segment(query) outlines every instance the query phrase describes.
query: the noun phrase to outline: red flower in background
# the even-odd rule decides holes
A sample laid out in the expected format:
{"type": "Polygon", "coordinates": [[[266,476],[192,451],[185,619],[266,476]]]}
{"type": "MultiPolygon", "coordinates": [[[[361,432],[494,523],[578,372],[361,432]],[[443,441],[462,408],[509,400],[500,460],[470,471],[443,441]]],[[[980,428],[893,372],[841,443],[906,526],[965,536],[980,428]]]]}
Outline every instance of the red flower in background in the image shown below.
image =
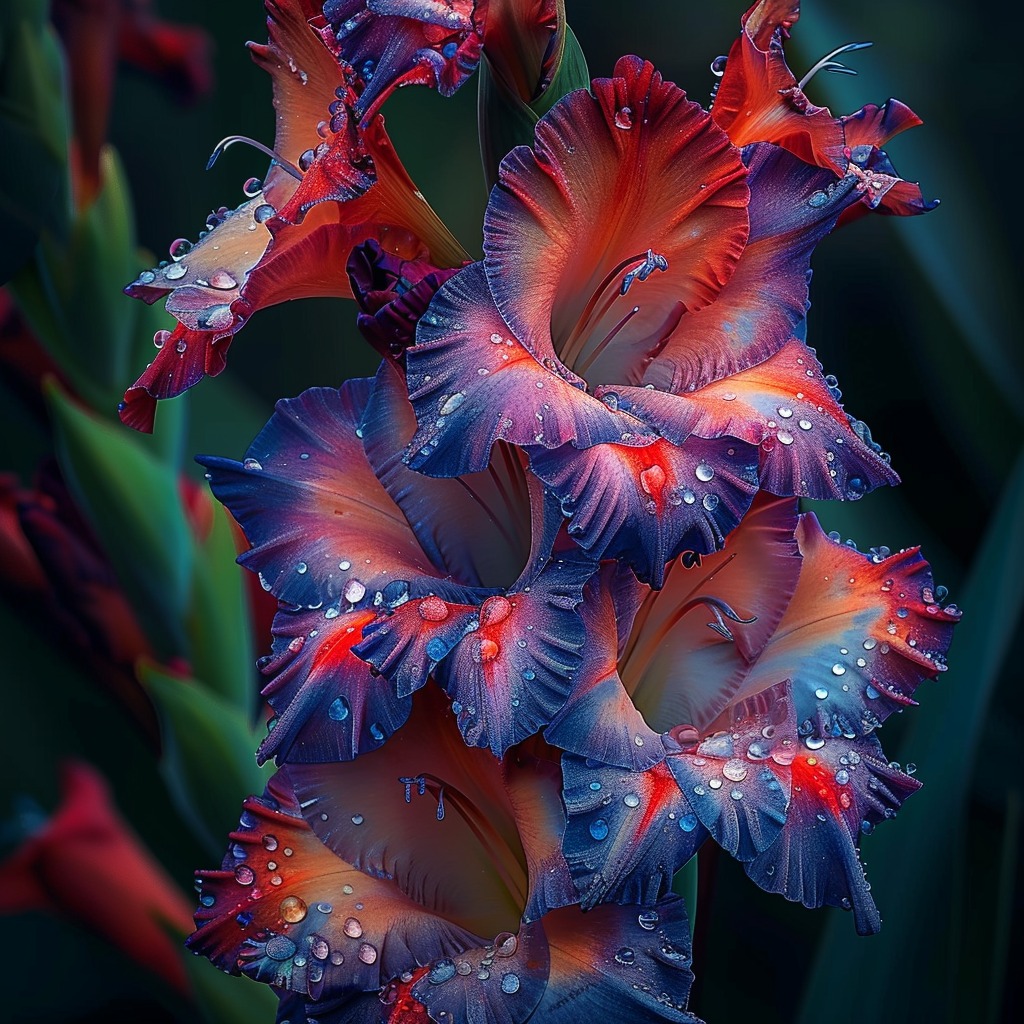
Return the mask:
{"type": "Polygon", "coordinates": [[[186,935],[190,928],[190,910],[184,895],[177,890],[163,869],[127,826],[111,803],[108,787],[97,771],[84,763],[70,761],[62,769],[62,803],[56,813],[0,866],[0,914],[40,910],[59,914],[92,931],[181,991],[188,989],[179,947],[172,934],[186,935]]]}

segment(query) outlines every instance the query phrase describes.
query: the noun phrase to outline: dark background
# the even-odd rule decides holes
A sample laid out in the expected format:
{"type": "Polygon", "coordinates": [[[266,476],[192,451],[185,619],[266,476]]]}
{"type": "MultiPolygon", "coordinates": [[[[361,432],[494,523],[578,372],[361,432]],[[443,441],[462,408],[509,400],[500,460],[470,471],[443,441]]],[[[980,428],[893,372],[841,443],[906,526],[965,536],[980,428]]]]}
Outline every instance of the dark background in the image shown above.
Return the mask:
{"type": "MultiPolygon", "coordinates": [[[[820,75],[808,89],[811,99],[843,113],[898,95],[926,122],[888,147],[897,169],[943,205],[927,217],[906,221],[870,216],[824,242],[815,256],[808,340],[844,390],[846,410],[867,421],[904,479],[903,487],[818,511],[824,524],[868,547],[922,544],[938,578],[960,601],[1003,490],[1021,453],[1024,383],[1019,316],[1019,201],[1021,66],[1014,22],[1003,21],[988,7],[919,0],[873,5],[808,0],[788,53],[797,77],[826,51],[845,42],[871,39],[875,48],[849,56],[859,78],[820,75]]],[[[874,894],[896,938],[855,939],[850,919],[836,911],[811,912],[762,893],[727,859],[705,861],[698,914],[694,1011],[713,1024],[755,1019],[760,1024],[797,1020],[1008,1021],[1017,996],[1011,966],[1022,951],[1013,927],[1023,901],[1016,866],[1021,794],[1018,752],[1024,708],[1012,653],[986,680],[976,671],[987,634],[976,627],[970,643],[954,641],[949,674],[918,692],[940,741],[903,752],[904,721],[892,721],[882,736],[890,756],[917,760],[921,779],[969,778],[967,806],[939,791],[916,813],[917,796],[897,821],[864,845],[870,873],[874,849],[887,864],[914,851],[907,878],[941,867],[924,902],[903,904],[907,892],[883,871],[874,894]],[[994,691],[977,738],[967,724],[988,684],[994,691]],[[925,858],[911,841],[919,829],[931,830],[925,858]]],[[[118,79],[111,131],[134,191],[140,242],[162,259],[172,238],[197,235],[208,209],[241,202],[241,182],[266,170],[264,157],[241,146],[229,150],[209,174],[202,169],[216,141],[233,133],[273,142],[269,81],[250,61],[243,41],[266,39],[259,0],[162,0],[162,16],[204,26],[214,41],[215,90],[197,106],[182,109],[154,82],[125,70],[118,79]]],[[[375,357],[355,331],[352,303],[317,299],[260,312],[235,341],[225,375],[193,392],[192,449],[238,457],[280,396],[374,371],[375,357]]],[[[637,52],[704,103],[714,82],[707,65],[734,40],[744,1],[567,0],[568,14],[595,77],[609,75],[618,55],[637,52]]],[[[475,81],[448,101],[424,89],[403,89],[385,107],[390,134],[414,180],[470,253],[478,255],[485,194],[476,143],[475,81]]],[[[115,1007],[94,992],[114,983],[129,1014],[157,1021],[163,1011],[146,1001],[146,983],[76,933],[34,920],[22,922],[23,940],[40,949],[56,938],[70,954],[64,967],[76,1005],[45,980],[61,958],[35,961],[14,984],[39,1020],[108,1019],[115,1007]]],[[[133,752],[90,749],[89,723],[107,713],[74,695],[46,712],[56,719],[33,749],[39,798],[52,796],[53,758],[65,745],[113,766],[133,752]]],[[[196,857],[168,808],[155,808],[145,773],[117,796],[152,846],[165,850],[186,881],[196,857]]],[[[1000,577],[966,613],[1012,646],[1020,623],[1000,577]]],[[[20,695],[6,708],[14,720],[41,712],[31,697],[20,695]]],[[[1001,565],[1012,584],[1024,565],[1001,565]]]]}

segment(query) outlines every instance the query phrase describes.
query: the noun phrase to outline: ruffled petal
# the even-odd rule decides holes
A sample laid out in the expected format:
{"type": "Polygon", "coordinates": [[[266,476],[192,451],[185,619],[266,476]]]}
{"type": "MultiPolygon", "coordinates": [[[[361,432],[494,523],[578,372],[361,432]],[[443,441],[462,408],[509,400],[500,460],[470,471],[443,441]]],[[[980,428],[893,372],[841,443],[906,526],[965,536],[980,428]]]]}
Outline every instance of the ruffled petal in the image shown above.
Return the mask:
{"type": "Polygon", "coordinates": [[[556,556],[526,588],[488,599],[480,608],[477,628],[465,637],[440,667],[436,678],[452,698],[459,728],[468,745],[489,747],[495,756],[504,757],[506,750],[548,724],[564,704],[580,662],[586,636],[583,621],[575,609],[582,599],[583,587],[596,565],[571,550],[566,556],[556,556]]]}
{"type": "Polygon", "coordinates": [[[580,90],[564,98],[537,123],[535,148],[518,147],[504,159],[485,215],[484,246],[487,276],[498,310],[516,337],[539,359],[558,357],[571,371],[590,380],[638,382],[644,366],[684,312],[695,310],[711,301],[732,274],[747,236],[745,171],[738,153],[697,104],[637,57],[625,57],[616,64],[616,78],[593,81],[593,94],[580,90]]]}
{"type": "Polygon", "coordinates": [[[643,425],[627,416],[617,414],[585,391],[575,377],[561,373],[553,358],[542,364],[511,334],[490,297],[482,263],[468,267],[442,287],[418,326],[417,344],[406,353],[408,387],[419,429],[411,444],[408,459],[413,468],[432,475],[455,476],[486,469],[493,445],[501,439],[512,444],[553,447],[571,443],[580,449],[645,433],[643,425]]]}
{"type": "MultiPolygon", "coordinates": [[[[288,770],[307,821],[328,848],[369,875],[393,879],[396,886],[422,907],[482,936],[516,928],[528,899],[528,868],[515,815],[505,784],[505,766],[488,751],[465,746],[439,689],[429,686],[415,695],[410,720],[383,749],[367,753],[354,762],[292,766],[288,770]]],[[[536,775],[534,780],[557,805],[558,780],[536,775]]],[[[438,949],[419,959],[421,964],[446,951],[438,949]]]]}
{"type": "Polygon", "coordinates": [[[431,1020],[464,1024],[523,1024],[533,1013],[541,999],[548,979],[549,955],[543,921],[524,925],[516,935],[509,932],[497,936],[492,944],[466,951],[462,956],[436,959],[409,987],[410,996],[426,1008],[431,1020]]]}
{"type": "Polygon", "coordinates": [[[642,772],[624,771],[578,755],[564,754],[562,761],[564,784],[563,797],[567,815],[563,845],[564,856],[580,893],[582,907],[587,910],[603,902],[652,904],[669,891],[674,872],[690,858],[708,836],[665,762],[642,772]]]}
{"type": "Polygon", "coordinates": [[[363,629],[377,617],[375,609],[361,609],[339,614],[310,611],[296,612],[280,611],[274,621],[274,653],[261,662],[261,670],[270,680],[261,692],[277,714],[272,727],[256,754],[261,763],[274,756],[281,764],[349,760],[384,743],[407,720],[411,706],[407,692],[401,692],[391,681],[376,674],[369,664],[351,650],[360,641],[363,629]]]}
{"type": "Polygon", "coordinates": [[[796,501],[775,499],[761,493],[738,527],[727,538],[723,550],[688,563],[678,560],[669,566],[663,589],[646,592],[619,660],[621,676],[634,703],[652,726],[663,732],[682,723],[705,729],[733,699],[746,671],[775,633],[795,591],[802,563],[794,532],[798,521],[796,501]]]}
{"type": "Polygon", "coordinates": [[[682,439],[690,432],[701,437],[733,436],[760,448],[759,486],[775,494],[854,500],[880,485],[894,485],[900,481],[864,424],[845,413],[833,393],[835,378],[825,378],[812,349],[794,337],[776,354],[763,363],[694,391],[677,396],[648,389],[619,389],[619,404],[672,439],[682,439]]]}
{"type": "Polygon", "coordinates": [[[689,928],[684,900],[671,896],[652,906],[620,906],[605,904],[584,913],[574,907],[549,914],[543,922],[550,953],[550,968],[547,987],[532,1020],[540,1024],[590,1024],[597,1019],[613,1024],[634,1024],[638,1021],[670,1021],[679,1024],[700,1024],[686,1009],[692,980],[689,928]]]}
{"type": "Polygon", "coordinates": [[[362,311],[357,318],[357,325],[363,335],[383,358],[404,363],[404,352],[414,341],[417,324],[439,288],[456,271],[438,269],[428,261],[425,250],[410,259],[404,259],[383,249],[376,240],[370,239],[353,249],[347,263],[347,270],[353,294],[362,311]]]}
{"type": "Polygon", "coordinates": [[[616,669],[621,623],[629,621],[635,604],[631,590],[639,587],[631,573],[613,561],[602,563],[598,573],[588,583],[579,609],[587,639],[583,649],[583,661],[566,702],[545,731],[545,739],[555,747],[609,765],[619,766],[632,771],[643,771],[664,758],[664,749],[657,734],[647,724],[624,689],[616,669]]]}
{"type": "Polygon", "coordinates": [[[705,738],[692,753],[685,751],[668,757],[666,764],[702,825],[725,850],[742,862],[751,861],[776,841],[786,821],[790,792],[790,763],[797,752],[795,719],[789,683],[780,684],[731,707],[724,729],[705,738]]]}
{"type": "Polygon", "coordinates": [[[881,921],[859,858],[860,833],[870,832],[878,821],[893,816],[905,799],[921,785],[885,759],[877,740],[870,736],[854,743],[830,739],[813,752],[803,751],[792,763],[792,796],[786,824],[778,841],[745,867],[748,874],[762,888],[811,907],[830,905],[852,910],[858,934],[871,934],[879,930],[881,921]]]}
{"type": "Polygon", "coordinates": [[[854,178],[861,203],[845,211],[839,222],[844,225],[869,211],[898,216],[912,216],[929,212],[939,206],[939,200],[925,200],[919,185],[902,179],[891,163],[886,153],[877,147],[860,146],[846,151],[849,157],[848,176],[854,178]]]}
{"type": "Polygon", "coordinates": [[[455,479],[436,478],[415,472],[406,465],[403,456],[417,426],[400,372],[387,363],[380,368],[361,425],[366,456],[378,479],[415,529],[420,544],[444,575],[472,585],[507,588],[532,567],[531,550],[538,543],[546,547],[537,553],[543,566],[550,552],[552,538],[544,536],[555,525],[534,506],[543,502],[518,453],[500,444],[480,472],[455,479]]]}
{"type": "Polygon", "coordinates": [[[608,443],[580,451],[568,445],[555,450],[530,449],[532,470],[553,489],[570,521],[569,533],[593,559],[622,558],[633,568],[641,579],[656,587],[662,585],[665,563],[686,549],[704,553],[718,549],[747,509],[757,489],[757,449],[732,438],[709,440],[693,437],[680,447],[662,438],[642,448],[608,443]]]}
{"type": "Polygon", "coordinates": [[[864,554],[825,535],[813,513],[802,516],[796,534],[803,560],[799,583],[778,629],[742,682],[741,693],[753,693],[779,678],[791,678],[802,735],[856,737],[870,732],[895,710],[913,703],[913,693],[923,678],[932,678],[945,669],[945,654],[961,612],[954,606],[940,606],[930,568],[915,548],[887,557],[880,553],[864,554]]]}
{"type": "Polygon", "coordinates": [[[270,781],[265,797],[247,799],[239,830],[230,835],[231,844],[220,871],[199,871],[200,905],[196,915],[197,929],[187,943],[228,973],[242,973],[284,990],[301,993],[315,999],[377,990],[386,979],[441,952],[458,952],[479,942],[470,932],[427,911],[403,893],[391,879],[370,876],[334,853],[317,838],[302,818],[286,770],[282,770],[270,781]]]}
{"type": "Polygon", "coordinates": [[[158,349],[156,356],[136,382],[125,392],[124,399],[117,409],[124,425],[146,433],[152,432],[158,400],[177,396],[192,387],[205,376],[216,376],[226,367],[226,356],[232,340],[234,317],[229,311],[224,318],[225,327],[213,330],[190,330],[179,322],[172,331],[161,330],[153,337],[158,349]]]}
{"type": "Polygon", "coordinates": [[[357,108],[360,116],[370,117],[396,88],[413,83],[436,88],[443,96],[450,96],[473,72],[479,63],[486,3],[478,0],[328,0],[322,9],[331,35],[324,34],[325,41],[334,44],[336,57],[354,67],[360,92],[357,108]]]}
{"type": "Polygon", "coordinates": [[[334,607],[339,611],[372,602],[377,591],[404,582],[407,597],[420,586],[415,580],[431,579],[422,586],[435,592],[443,582],[434,580],[437,571],[421,548],[411,527],[369,466],[357,431],[367,402],[370,381],[347,382],[340,391],[314,387],[296,399],[279,401],[276,412],[250,448],[243,462],[204,456],[199,461],[207,468],[215,495],[226,504],[245,531],[252,548],[239,558],[241,564],[260,573],[265,588],[287,604],[311,608],[334,607]]]}
{"type": "Polygon", "coordinates": [[[799,0],[760,0],[742,18],[743,30],[731,49],[711,109],[712,118],[738,147],[757,142],[771,142],[790,150],[803,161],[842,172],[844,139],[841,124],[828,110],[810,103],[786,63],[782,45],[790,28],[799,18],[799,0]]]}
{"type": "Polygon", "coordinates": [[[891,139],[903,131],[924,123],[907,105],[896,99],[891,98],[880,106],[869,103],[852,115],[843,116],[839,119],[843,129],[845,145],[852,150],[862,146],[881,148],[891,139]]]}
{"type": "Polygon", "coordinates": [[[663,349],[647,367],[643,382],[673,393],[687,392],[759,364],[783,347],[802,325],[807,311],[811,256],[818,242],[832,230],[843,211],[860,199],[854,176],[838,180],[832,172],[805,163],[780,147],[761,143],[744,150],[750,190],[750,236],[734,273],[711,305],[683,317],[663,349]]]}
{"type": "MultiPolygon", "coordinates": [[[[342,269],[352,247],[373,237],[388,252],[409,260],[423,249],[436,267],[455,267],[469,259],[424,199],[401,164],[379,118],[362,128],[350,110],[354,95],[344,76],[306,22],[316,12],[310,0],[286,4],[268,0],[269,44],[252,46],[255,60],[272,74],[278,112],[277,152],[283,161],[299,164],[286,171],[279,162],[273,163],[265,181],[246,184],[250,199],[233,212],[224,207],[212,213],[197,245],[179,239],[172,247],[174,261],[143,272],[125,291],[150,303],[171,292],[166,308],[191,330],[217,331],[219,340],[235,334],[256,310],[290,299],[313,296],[351,296],[350,284],[342,269]],[[340,95],[328,111],[325,97],[340,95]]],[[[195,384],[203,374],[196,369],[171,392],[144,375],[127,396],[122,418],[143,429],[152,429],[153,398],[167,397],[195,384]]],[[[222,342],[216,373],[223,368],[223,353],[228,346],[222,342]]]]}

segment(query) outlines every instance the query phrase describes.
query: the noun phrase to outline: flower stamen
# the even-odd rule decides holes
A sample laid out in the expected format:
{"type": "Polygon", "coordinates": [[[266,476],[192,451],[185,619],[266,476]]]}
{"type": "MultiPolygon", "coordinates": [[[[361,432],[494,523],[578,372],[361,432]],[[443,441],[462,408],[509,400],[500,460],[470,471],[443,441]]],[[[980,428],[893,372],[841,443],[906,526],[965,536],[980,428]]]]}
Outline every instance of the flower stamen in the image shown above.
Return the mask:
{"type": "Polygon", "coordinates": [[[212,169],[222,153],[233,144],[241,142],[253,147],[266,155],[275,163],[297,180],[301,182],[303,178],[301,171],[271,148],[247,136],[233,135],[224,138],[215,146],[206,164],[206,171],[212,169]]]}
{"type": "Polygon", "coordinates": [[[858,71],[832,59],[841,54],[865,49],[873,45],[871,41],[845,44],[835,49],[820,59],[804,76],[798,83],[798,87],[802,92],[819,71],[828,71],[834,73],[850,75],[857,75],[858,71]]]}

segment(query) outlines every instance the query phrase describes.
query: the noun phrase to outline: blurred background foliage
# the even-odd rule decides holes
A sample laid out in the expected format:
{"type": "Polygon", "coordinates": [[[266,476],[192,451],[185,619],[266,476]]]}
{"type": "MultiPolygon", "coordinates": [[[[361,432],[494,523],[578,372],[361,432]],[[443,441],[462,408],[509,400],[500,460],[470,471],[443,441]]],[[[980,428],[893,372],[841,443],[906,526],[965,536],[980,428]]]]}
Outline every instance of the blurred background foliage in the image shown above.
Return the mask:
{"type": "MultiPolygon", "coordinates": [[[[888,147],[898,169],[943,204],[925,219],[865,218],[821,245],[815,257],[808,339],[843,388],[847,410],[868,422],[905,482],[854,504],[818,507],[823,524],[866,547],[921,545],[937,576],[967,613],[950,650],[951,671],[919,692],[923,707],[889,724],[883,737],[890,757],[917,763],[925,787],[899,817],[865,842],[865,859],[885,924],[880,936],[860,940],[839,911],[809,911],[760,892],[729,859],[701,854],[692,1009],[710,1022],[1006,1021],[1024,1009],[1011,969],[1021,956],[1020,755],[1024,701],[1010,646],[1020,632],[1024,581],[1024,358],[1019,309],[1021,210],[1010,198],[1020,154],[1021,64],[995,9],[972,18],[950,0],[906,0],[881,7],[808,0],[788,53],[796,74],[841,43],[871,39],[875,46],[852,56],[859,78],[818,75],[808,94],[839,114],[898,95],[926,121],[888,147]]],[[[102,769],[122,815],[185,892],[194,868],[217,863],[242,794],[263,785],[251,754],[258,731],[252,661],[267,642],[250,636],[250,615],[227,524],[203,493],[177,481],[202,478],[189,457],[198,451],[239,457],[280,397],[373,371],[376,357],[356,333],[352,303],[318,299],[261,311],[235,340],[226,373],[161,408],[153,438],[132,436],[117,424],[115,403],[143,366],[164,314],[118,294],[151,257],[131,254],[133,242],[162,259],[172,238],[197,235],[208,210],[242,201],[241,182],[266,168],[255,151],[235,146],[206,174],[202,169],[215,142],[231,133],[273,140],[270,85],[241,44],[266,37],[260,0],[159,0],[159,15],[204,29],[213,45],[213,88],[188,106],[162,81],[122,65],[113,84],[108,138],[119,156],[104,156],[104,189],[94,204],[68,218],[61,150],[67,130],[59,96],[61,52],[41,21],[46,3],[10,0],[0,37],[3,143],[0,201],[7,271],[31,255],[12,292],[64,375],[45,400],[24,386],[15,336],[0,338],[0,468],[28,489],[41,462],[55,452],[65,481],[141,620],[144,697],[130,674],[103,687],[61,612],[70,580],[46,602],[30,601],[7,578],[0,595],[5,754],[0,786],[0,861],[59,803],[58,764],[72,754],[102,769]],[[66,398],[70,389],[97,411],[92,417],[66,398]],[[11,95],[39,113],[19,120],[11,95]]],[[[29,910],[4,920],[23,956],[0,1015],[13,1021],[196,1020],[195,1003],[77,922],[29,910]]],[[[704,103],[713,84],[708,66],[733,40],[745,2],[567,0],[568,17],[595,76],[608,75],[621,53],[638,52],[704,103]]],[[[447,101],[424,89],[401,90],[385,108],[390,134],[413,178],[468,251],[477,255],[486,193],[477,147],[475,82],[447,101]]],[[[190,982],[214,1022],[272,1020],[273,1001],[197,962],[190,982]]]]}

